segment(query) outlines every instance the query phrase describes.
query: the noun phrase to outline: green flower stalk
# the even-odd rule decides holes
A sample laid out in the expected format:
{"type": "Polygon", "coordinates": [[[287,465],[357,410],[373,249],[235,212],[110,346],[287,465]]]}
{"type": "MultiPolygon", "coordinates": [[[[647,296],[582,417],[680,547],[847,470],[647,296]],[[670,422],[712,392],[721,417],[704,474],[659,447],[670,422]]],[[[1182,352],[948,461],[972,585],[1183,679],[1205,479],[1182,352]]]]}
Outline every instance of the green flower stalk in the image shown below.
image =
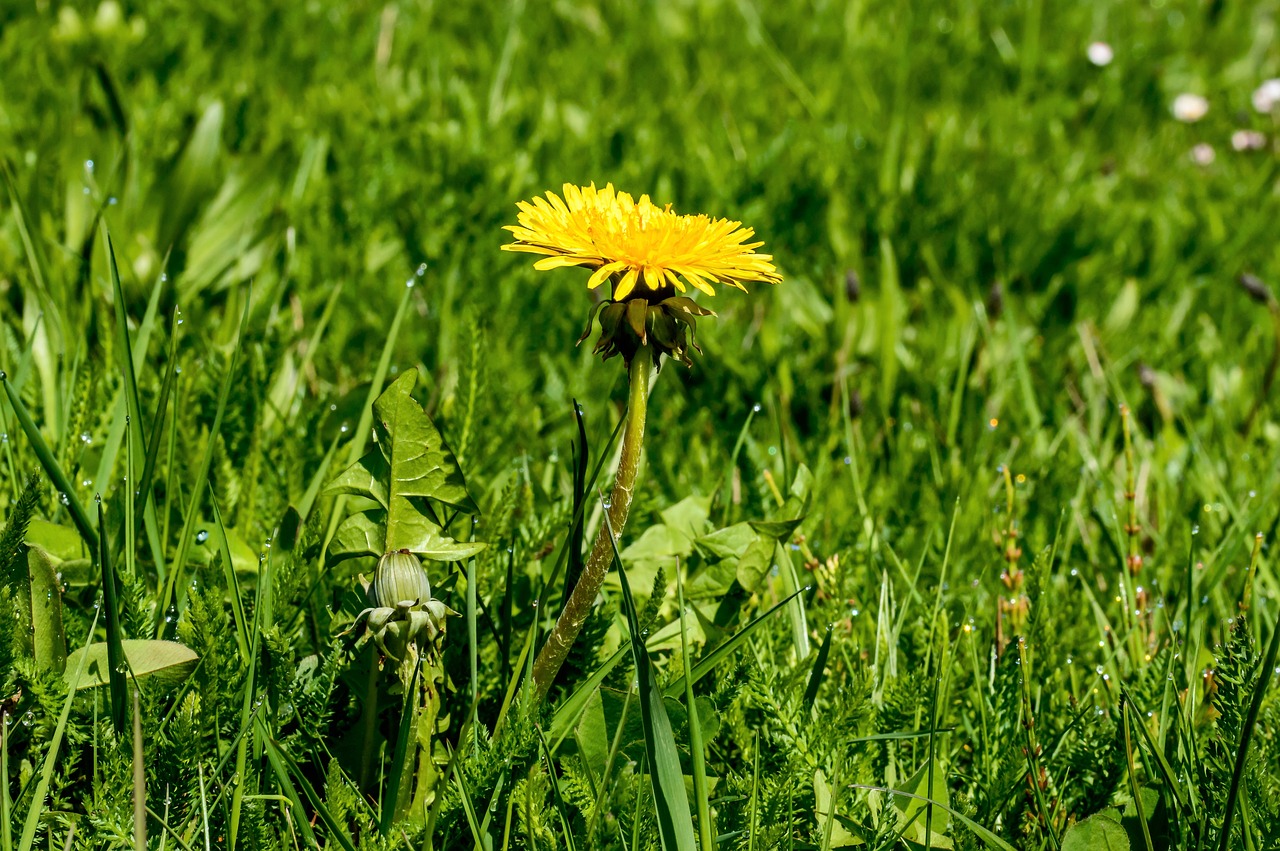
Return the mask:
{"type": "Polygon", "coordinates": [[[391,691],[403,695],[401,728],[409,733],[397,742],[389,789],[384,799],[383,831],[404,818],[422,824],[435,795],[439,772],[431,748],[436,738],[444,678],[441,649],[448,616],[459,614],[431,595],[430,581],[419,559],[407,550],[386,553],[379,561],[372,583],[360,577],[369,607],[362,611],[351,629],[360,631],[357,646],[372,642],[379,656],[370,669],[366,712],[365,763],[370,765],[375,737],[378,677],[386,662],[394,662],[397,685],[391,691]]]}
{"type": "Polygon", "coordinates": [[[750,241],[755,232],[736,221],[674,213],[669,205],[659,208],[645,194],[637,200],[609,185],[602,189],[565,184],[562,198],[552,192],[519,205],[518,225],[508,226],[516,241],[501,247],[506,250],[544,255],[534,265],[539,271],[574,265],[593,270],[588,285],[592,290],[609,281],[613,296],[595,305],[579,343],[589,337],[598,314],[601,332],[594,350],[605,359],[621,354],[629,372],[629,401],[619,464],[605,518],[583,570],[533,667],[533,684],[540,699],[546,695],[588,615],[612,562],[614,542],[621,536],[632,503],[643,445],[648,394],[653,370],[660,367],[663,354],[691,367],[688,349],[699,351],[695,341],[696,318],[712,314],[684,294],[690,285],[709,296],[716,295],[715,283],[745,289],[745,282],[777,283],[781,280],[768,255],[754,252],[764,243],[750,241]]]}

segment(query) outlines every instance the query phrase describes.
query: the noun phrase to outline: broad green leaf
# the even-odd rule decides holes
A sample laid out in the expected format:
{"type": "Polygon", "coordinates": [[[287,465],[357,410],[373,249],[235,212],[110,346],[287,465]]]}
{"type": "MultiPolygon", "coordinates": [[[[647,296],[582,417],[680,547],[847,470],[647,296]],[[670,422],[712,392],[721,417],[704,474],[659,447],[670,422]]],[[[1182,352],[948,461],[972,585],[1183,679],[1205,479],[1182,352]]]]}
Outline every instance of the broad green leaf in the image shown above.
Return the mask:
{"type": "Polygon", "coordinates": [[[481,543],[461,544],[444,535],[427,500],[433,500],[474,515],[479,510],[468,493],[459,465],[437,428],[411,394],[417,373],[411,369],[390,385],[373,404],[373,420],[378,446],[344,471],[327,487],[326,492],[362,495],[376,501],[384,509],[363,512],[347,518],[336,533],[328,552],[333,560],[368,554],[377,556],[390,551],[405,549],[431,559],[450,561],[469,557],[484,547],[481,543]]]}
{"type": "Polygon", "coordinates": [[[391,474],[388,508],[390,521],[394,526],[400,511],[416,513],[407,503],[407,498],[415,496],[434,499],[470,514],[479,514],[478,508],[468,493],[463,475],[455,457],[435,425],[418,403],[410,394],[416,382],[417,370],[409,370],[389,386],[374,404],[374,427],[379,446],[391,474]]]}
{"type": "Polygon", "coordinates": [[[756,590],[769,571],[772,563],[772,557],[776,543],[772,538],[758,537],[748,548],[738,562],[736,570],[736,577],[739,583],[750,592],[756,590]]]}
{"type": "Polygon", "coordinates": [[[718,530],[698,538],[694,542],[696,549],[708,560],[714,561],[740,558],[746,550],[758,537],[758,533],[745,521],[718,530]]]}
{"type": "Polygon", "coordinates": [[[902,837],[921,846],[926,843],[926,831],[929,835],[928,842],[931,848],[948,849],[955,847],[948,835],[950,802],[945,772],[941,763],[935,760],[933,764],[932,789],[929,783],[929,762],[922,765],[912,777],[903,784],[902,791],[910,793],[913,797],[894,795],[893,802],[899,813],[899,828],[905,828],[902,837]],[[934,802],[931,823],[926,825],[928,800],[934,802]]]}
{"type": "MultiPolygon", "coordinates": [[[[196,653],[184,645],[177,642],[161,640],[127,639],[122,641],[124,657],[133,677],[140,679],[153,675],[159,680],[172,684],[182,681],[192,672],[199,658],[196,653]]],[[[110,670],[107,658],[107,644],[99,642],[75,651],[67,658],[67,668],[77,669],[83,656],[86,660],[86,666],[77,686],[79,690],[108,684],[110,670]]]]}
{"type": "Polygon", "coordinates": [[[89,555],[84,546],[83,540],[78,532],[73,528],[57,524],[38,518],[32,517],[29,523],[24,540],[29,545],[39,546],[55,558],[62,561],[85,558],[89,555]]]}
{"type": "Polygon", "coordinates": [[[38,545],[29,545],[27,559],[30,587],[33,654],[41,668],[61,674],[65,668],[66,656],[66,644],[62,613],[62,600],[56,559],[38,545]]]}
{"type": "Polygon", "coordinates": [[[1119,822],[1102,814],[1096,814],[1070,827],[1063,838],[1060,851],[1129,851],[1131,846],[1128,835],[1119,822]]]}
{"type": "MultiPolygon", "coordinates": [[[[354,557],[367,556],[377,557],[391,550],[385,539],[386,512],[378,508],[350,515],[340,526],[329,548],[329,560],[334,562],[354,557]]],[[[481,542],[458,542],[440,533],[439,527],[422,515],[407,518],[401,525],[401,546],[394,549],[405,548],[425,558],[440,561],[458,561],[476,554],[486,546],[481,542]]]]}
{"type": "Polygon", "coordinates": [[[829,825],[830,835],[829,848],[840,848],[864,845],[865,841],[849,832],[837,817],[833,809],[831,788],[822,769],[816,769],[814,776],[815,810],[818,835],[825,837],[829,825]]]}
{"type": "Polygon", "coordinates": [[[709,497],[690,496],[660,512],[664,524],[689,539],[694,539],[707,532],[710,507],[709,497]]]}

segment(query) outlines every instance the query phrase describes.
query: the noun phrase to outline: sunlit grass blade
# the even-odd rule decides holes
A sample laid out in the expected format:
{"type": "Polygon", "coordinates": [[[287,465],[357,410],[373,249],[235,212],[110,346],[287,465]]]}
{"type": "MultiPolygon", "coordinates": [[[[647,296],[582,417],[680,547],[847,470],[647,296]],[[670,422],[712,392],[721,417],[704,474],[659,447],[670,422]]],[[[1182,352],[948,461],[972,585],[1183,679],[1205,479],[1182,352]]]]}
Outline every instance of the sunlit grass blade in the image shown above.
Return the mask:
{"type": "Polygon", "coordinates": [[[229,540],[216,495],[210,490],[210,503],[218,533],[218,544],[223,570],[223,574],[231,604],[231,608],[236,630],[235,632],[238,648],[247,659],[250,648],[249,628],[244,611],[239,584],[232,561],[229,540]]]}
{"type": "Polygon", "coordinates": [[[1235,808],[1239,799],[1248,750],[1255,730],[1265,694],[1273,678],[1277,656],[1280,651],[1280,620],[1273,624],[1271,635],[1263,661],[1259,668],[1236,752],[1232,775],[1223,817],[1223,822],[1219,847],[1220,851],[1227,851],[1231,842],[1231,830],[1235,808]]]}
{"type": "Polygon", "coordinates": [[[686,710],[694,794],[698,816],[698,827],[701,849],[711,849],[715,847],[715,832],[711,817],[706,771],[704,746],[699,718],[699,711],[694,690],[694,682],[687,634],[684,589],[679,563],[676,570],[681,646],[684,673],[686,710]]]}
{"type": "Polygon", "coordinates": [[[169,578],[157,609],[156,637],[162,637],[165,623],[164,615],[175,595],[176,588],[178,608],[185,602],[186,589],[182,582],[188,555],[208,481],[209,473],[217,443],[214,437],[220,433],[230,390],[235,374],[240,346],[248,320],[250,299],[246,299],[235,343],[226,361],[226,368],[219,391],[215,413],[204,455],[197,469],[191,496],[186,508],[175,557],[172,563],[169,578]]]}
{"type": "Polygon", "coordinates": [[[573,839],[572,820],[569,815],[565,800],[561,792],[555,764],[540,727],[535,727],[543,758],[545,759],[552,799],[557,811],[561,825],[562,833],[568,851],[576,851],[576,846],[573,839]]]}
{"type": "MultiPolygon", "coordinates": [[[[85,652],[81,655],[79,664],[67,680],[68,691],[53,735],[45,751],[39,777],[33,792],[17,851],[31,851],[41,816],[44,812],[49,788],[76,694],[77,687],[89,655],[85,652]]],[[[95,612],[88,634],[85,649],[90,644],[98,622],[98,612],[95,612]]]]}
{"type": "MultiPolygon", "coordinates": [[[[413,287],[406,287],[400,298],[377,363],[365,402],[361,409],[361,415],[348,448],[346,466],[354,465],[363,455],[370,439],[374,403],[381,394],[400,329],[413,293],[413,287]]],[[[327,550],[344,516],[343,508],[346,503],[346,494],[340,494],[333,502],[323,549],[327,550]]]]}
{"type": "Polygon", "coordinates": [[[639,620],[624,567],[617,551],[616,538],[610,537],[614,544],[614,565],[620,581],[624,609],[630,635],[630,643],[638,684],[646,753],[662,845],[666,851],[693,851],[697,843],[677,748],[661,690],[656,682],[656,674],[640,631],[639,620]]]}
{"type": "MultiPolygon", "coordinates": [[[[713,670],[727,657],[740,647],[753,632],[760,628],[769,617],[781,609],[803,591],[796,591],[776,604],[764,613],[756,617],[731,637],[700,659],[692,671],[692,679],[695,684],[713,670]]],[[[683,693],[685,688],[685,678],[683,674],[665,687],[664,694],[669,697],[676,697],[683,693]]]]}
{"type": "Polygon", "coordinates": [[[291,807],[294,823],[310,847],[320,848],[315,832],[307,816],[299,790],[305,795],[316,817],[326,828],[325,839],[334,842],[347,851],[355,851],[355,847],[318,795],[297,764],[270,735],[262,719],[258,717],[257,721],[263,741],[265,753],[278,782],[293,806],[291,807]]]}
{"type": "Polygon", "coordinates": [[[987,846],[1005,851],[1018,851],[1013,847],[991,831],[962,813],[947,805],[923,796],[887,787],[864,784],[849,784],[851,788],[879,792],[921,801],[943,810],[959,821],[987,846]]]}
{"type": "Polygon", "coordinates": [[[89,551],[94,553],[98,548],[98,537],[88,516],[76,495],[75,488],[53,455],[22,401],[4,374],[0,372],[0,383],[4,384],[6,395],[22,429],[46,474],[59,492],[59,498],[67,508],[89,551]]]}
{"type": "Polygon", "coordinates": [[[13,803],[11,799],[8,779],[9,775],[9,713],[0,713],[0,781],[0,817],[0,851],[12,851],[12,829],[14,824],[12,811],[13,803]]]}

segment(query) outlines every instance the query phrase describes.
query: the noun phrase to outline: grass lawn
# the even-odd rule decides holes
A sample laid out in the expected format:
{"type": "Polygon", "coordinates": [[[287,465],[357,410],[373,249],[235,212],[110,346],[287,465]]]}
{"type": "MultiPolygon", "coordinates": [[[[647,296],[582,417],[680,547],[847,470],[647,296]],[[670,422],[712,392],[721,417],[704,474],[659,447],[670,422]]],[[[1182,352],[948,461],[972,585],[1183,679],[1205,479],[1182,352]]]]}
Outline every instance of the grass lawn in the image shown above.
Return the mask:
{"type": "Polygon", "coordinates": [[[1280,583],[1274,545],[1280,523],[1280,34],[1280,2],[908,3],[813,0],[190,3],[43,0],[0,8],[0,851],[38,849],[974,849],[1268,849],[1280,844],[1280,583]],[[674,210],[744,223],[782,281],[756,271],[678,307],[588,283],[591,268],[535,270],[536,255],[508,252],[522,201],[594,182],[674,210]],[[603,361],[591,350],[602,333],[624,356],[603,361]]]}

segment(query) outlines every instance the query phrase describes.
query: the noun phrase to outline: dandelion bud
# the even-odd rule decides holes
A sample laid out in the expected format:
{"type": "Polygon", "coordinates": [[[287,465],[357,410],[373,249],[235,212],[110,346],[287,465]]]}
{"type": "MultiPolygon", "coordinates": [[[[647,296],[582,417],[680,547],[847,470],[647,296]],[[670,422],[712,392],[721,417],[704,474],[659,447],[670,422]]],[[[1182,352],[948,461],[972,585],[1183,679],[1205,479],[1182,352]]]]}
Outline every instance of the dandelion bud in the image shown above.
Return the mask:
{"type": "Polygon", "coordinates": [[[380,560],[369,593],[371,606],[392,608],[401,605],[408,607],[429,601],[431,597],[431,589],[428,577],[418,558],[406,550],[386,553],[380,560]]]}

